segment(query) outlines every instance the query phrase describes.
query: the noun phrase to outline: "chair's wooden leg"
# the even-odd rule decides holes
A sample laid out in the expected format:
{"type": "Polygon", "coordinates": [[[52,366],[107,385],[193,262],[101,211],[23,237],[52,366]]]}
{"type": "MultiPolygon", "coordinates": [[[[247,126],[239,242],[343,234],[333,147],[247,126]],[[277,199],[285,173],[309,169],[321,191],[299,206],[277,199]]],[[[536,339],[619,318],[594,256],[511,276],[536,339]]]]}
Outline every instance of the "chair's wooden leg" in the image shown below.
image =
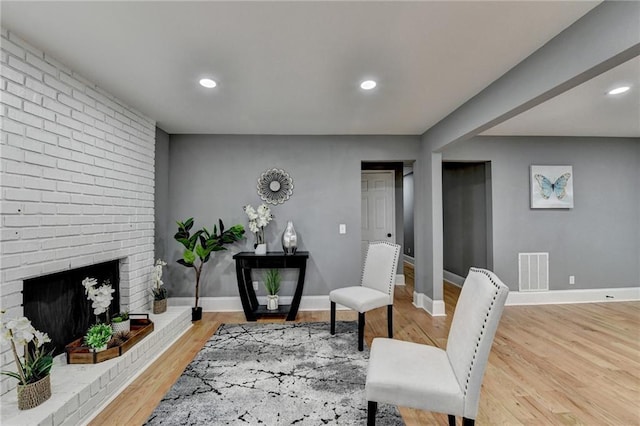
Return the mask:
{"type": "Polygon", "coordinates": [[[330,315],[331,319],[330,320],[330,331],[331,335],[335,335],[335,330],[336,310],[336,304],[335,302],[331,302],[330,315]]]}
{"type": "Polygon", "coordinates": [[[475,422],[475,419],[471,419],[463,417],[463,426],[474,426],[475,422]]]}
{"type": "Polygon", "coordinates": [[[388,325],[388,336],[389,338],[393,338],[393,305],[388,305],[387,309],[388,325]]]}
{"type": "Polygon", "coordinates": [[[377,409],[377,402],[373,401],[368,401],[368,411],[367,422],[367,426],[375,426],[375,420],[377,409]]]}
{"type": "Polygon", "coordinates": [[[359,351],[363,351],[364,330],[365,326],[365,313],[359,313],[358,320],[358,349],[359,351]]]}
{"type": "Polygon", "coordinates": [[[456,426],[456,419],[454,415],[448,415],[449,426],[456,426]]]}

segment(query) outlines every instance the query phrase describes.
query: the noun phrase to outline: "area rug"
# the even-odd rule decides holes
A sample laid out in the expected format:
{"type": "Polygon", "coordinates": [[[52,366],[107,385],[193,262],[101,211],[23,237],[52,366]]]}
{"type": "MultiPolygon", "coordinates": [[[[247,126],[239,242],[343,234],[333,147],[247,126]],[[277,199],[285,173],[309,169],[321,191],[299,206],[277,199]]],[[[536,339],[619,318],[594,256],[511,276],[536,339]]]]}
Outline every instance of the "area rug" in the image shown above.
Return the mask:
{"type": "MultiPolygon", "coordinates": [[[[223,324],[192,361],[149,418],[146,424],[155,425],[360,425],[366,424],[367,408],[364,392],[369,352],[367,348],[362,352],[357,351],[357,322],[336,322],[336,335],[330,336],[329,323],[301,323],[279,324],[269,323],[223,324]]],[[[380,403],[376,417],[378,425],[404,425],[396,407],[380,403]]]]}

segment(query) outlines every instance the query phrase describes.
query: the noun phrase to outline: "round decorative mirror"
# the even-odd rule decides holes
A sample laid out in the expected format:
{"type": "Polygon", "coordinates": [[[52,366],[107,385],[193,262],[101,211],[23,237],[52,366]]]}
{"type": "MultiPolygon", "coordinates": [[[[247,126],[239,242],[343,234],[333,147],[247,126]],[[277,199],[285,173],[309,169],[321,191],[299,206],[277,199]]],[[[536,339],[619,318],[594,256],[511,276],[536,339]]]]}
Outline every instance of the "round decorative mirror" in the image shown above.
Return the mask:
{"type": "Polygon", "coordinates": [[[292,179],[287,172],[282,169],[273,168],[263,172],[258,180],[257,189],[260,198],[267,203],[275,205],[284,203],[292,194],[294,185],[292,179]]]}

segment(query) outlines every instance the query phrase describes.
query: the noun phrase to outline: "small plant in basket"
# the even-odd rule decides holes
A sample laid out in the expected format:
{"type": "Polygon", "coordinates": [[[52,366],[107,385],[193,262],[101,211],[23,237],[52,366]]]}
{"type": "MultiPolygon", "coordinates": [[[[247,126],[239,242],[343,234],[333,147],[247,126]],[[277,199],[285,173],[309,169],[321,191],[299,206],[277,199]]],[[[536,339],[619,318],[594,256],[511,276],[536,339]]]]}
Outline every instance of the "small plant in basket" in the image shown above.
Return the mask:
{"type": "Polygon", "coordinates": [[[167,300],[168,294],[167,290],[163,285],[162,277],[163,273],[163,267],[168,264],[164,261],[160,259],[155,262],[152,278],[153,282],[153,286],[151,289],[154,298],[153,301],[153,314],[159,314],[165,312],[167,307],[167,300]]]}
{"type": "Polygon", "coordinates": [[[90,327],[85,336],[85,344],[96,352],[106,349],[107,344],[112,337],[113,331],[111,327],[107,324],[102,323],[98,323],[90,327]]]}
{"type": "Polygon", "coordinates": [[[5,311],[0,312],[0,341],[10,343],[17,370],[17,372],[9,371],[2,371],[2,374],[18,379],[18,408],[22,410],[32,408],[42,403],[51,396],[50,373],[53,363],[52,352],[45,352],[44,344],[51,341],[47,334],[36,330],[25,316],[4,322],[5,311]],[[24,355],[22,359],[18,356],[16,345],[24,346],[24,355]]]}

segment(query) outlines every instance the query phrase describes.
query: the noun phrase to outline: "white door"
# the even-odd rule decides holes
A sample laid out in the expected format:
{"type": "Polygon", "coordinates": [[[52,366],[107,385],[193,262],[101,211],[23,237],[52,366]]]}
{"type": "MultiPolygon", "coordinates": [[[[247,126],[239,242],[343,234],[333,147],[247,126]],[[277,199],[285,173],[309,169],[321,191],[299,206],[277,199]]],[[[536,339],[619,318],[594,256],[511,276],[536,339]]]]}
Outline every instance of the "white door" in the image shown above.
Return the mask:
{"type": "Polygon", "coordinates": [[[363,262],[369,242],[382,240],[386,241],[395,242],[395,228],[394,171],[365,171],[361,173],[361,191],[362,195],[361,216],[361,231],[362,237],[361,250],[363,262]]]}

